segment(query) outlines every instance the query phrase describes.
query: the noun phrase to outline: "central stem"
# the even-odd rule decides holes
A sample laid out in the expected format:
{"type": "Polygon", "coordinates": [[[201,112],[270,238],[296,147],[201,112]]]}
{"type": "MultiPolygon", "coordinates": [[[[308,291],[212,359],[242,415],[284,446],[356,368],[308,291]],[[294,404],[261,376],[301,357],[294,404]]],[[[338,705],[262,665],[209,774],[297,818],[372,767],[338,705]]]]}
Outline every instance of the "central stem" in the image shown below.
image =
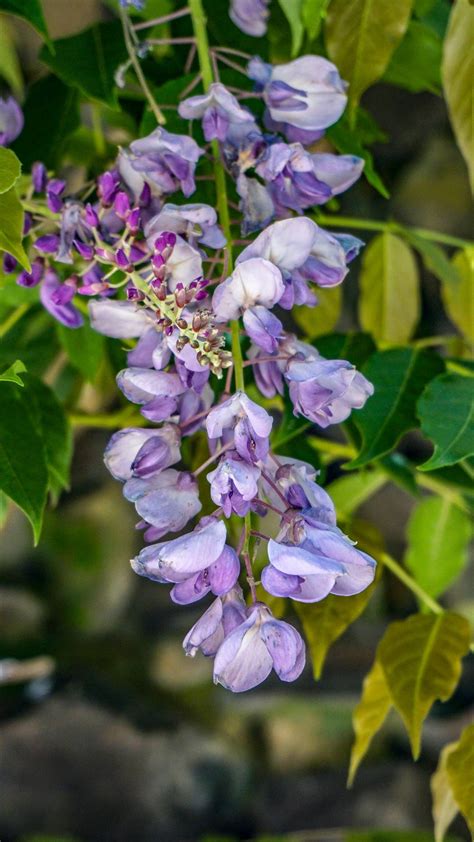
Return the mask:
{"type": "MultiPolygon", "coordinates": [[[[233,267],[232,239],[226,181],[226,174],[221,159],[218,141],[214,139],[211,143],[213,158],[214,179],[216,186],[217,209],[220,223],[227,241],[228,259],[228,269],[231,274],[233,267]]],[[[207,34],[205,14],[201,0],[190,0],[189,6],[196,42],[198,58],[205,92],[215,80],[210,57],[210,49],[207,34]]],[[[242,392],[244,388],[243,361],[240,342],[240,333],[239,320],[234,320],[231,325],[232,351],[236,388],[242,392]]]]}

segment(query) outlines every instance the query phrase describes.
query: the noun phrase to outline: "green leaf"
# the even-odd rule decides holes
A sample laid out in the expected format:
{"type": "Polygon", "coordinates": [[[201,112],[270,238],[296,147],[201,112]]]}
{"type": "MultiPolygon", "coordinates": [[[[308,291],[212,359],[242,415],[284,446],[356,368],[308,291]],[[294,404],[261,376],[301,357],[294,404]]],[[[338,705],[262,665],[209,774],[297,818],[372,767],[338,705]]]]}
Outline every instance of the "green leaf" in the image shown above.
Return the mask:
{"type": "Polygon", "coordinates": [[[429,241],[407,229],[404,235],[420,254],[427,270],[431,272],[444,283],[454,286],[458,285],[460,281],[460,277],[456,268],[441,247],[429,241]]]}
{"type": "Polygon", "coordinates": [[[92,329],[88,323],[84,323],[84,325],[79,328],[72,330],[60,324],[56,325],[60,342],[67,354],[72,365],[79,370],[86,380],[94,382],[97,376],[99,368],[104,356],[104,340],[102,336],[92,329]]]}
{"type": "Polygon", "coordinates": [[[298,325],[303,329],[305,337],[310,340],[318,336],[326,333],[334,327],[339,320],[342,308],[342,286],[337,286],[332,288],[319,288],[317,294],[318,304],[315,308],[310,308],[305,306],[293,308],[292,315],[298,325]]]}
{"type": "Polygon", "coordinates": [[[391,701],[384,672],[378,660],[375,660],[373,667],[364,679],[362,695],[360,701],[354,710],[353,717],[353,724],[355,735],[355,739],[351,752],[348,780],[348,786],[352,786],[359,766],[367,751],[375,734],[380,730],[389,712],[391,705],[391,701]]]}
{"type": "Polygon", "coordinates": [[[26,376],[27,396],[35,418],[36,428],[42,437],[49,479],[49,486],[54,498],[58,496],[60,491],[69,486],[69,476],[72,453],[72,432],[62,406],[51,389],[38,378],[31,375],[26,376]]]}
{"type": "Polygon", "coordinates": [[[432,28],[420,21],[412,20],[404,38],[397,48],[383,76],[383,81],[406,89],[413,93],[428,91],[435,94],[441,94],[441,73],[442,39],[432,28]]]}
{"type": "Polygon", "coordinates": [[[0,194],[4,193],[14,186],[21,173],[21,166],[20,162],[15,154],[12,150],[5,147],[0,147],[0,194]]]}
{"type": "Polygon", "coordinates": [[[24,89],[22,73],[11,30],[8,21],[4,15],[0,15],[0,75],[10,86],[13,92],[17,98],[22,98],[24,89]]]}
{"type": "Polygon", "coordinates": [[[315,40],[318,36],[320,32],[322,21],[325,16],[330,0],[303,0],[302,4],[301,15],[304,27],[311,41],[315,40]]]}
{"type": "Polygon", "coordinates": [[[14,150],[22,162],[25,169],[29,169],[35,161],[42,160],[48,168],[54,168],[59,161],[65,142],[69,135],[80,125],[78,94],[76,90],[67,86],[56,77],[50,74],[31,85],[24,107],[25,126],[23,131],[12,146],[14,150]],[[48,108],[43,107],[48,102],[48,108]]]}
{"type": "Polygon", "coordinates": [[[35,544],[39,539],[48,486],[48,473],[43,442],[31,415],[25,390],[19,389],[12,383],[4,383],[0,389],[0,489],[20,507],[28,518],[33,528],[35,544]]]}
{"type": "Polygon", "coordinates": [[[350,82],[349,100],[353,111],[365,90],[383,75],[398,44],[403,37],[409,23],[413,0],[399,0],[395,3],[391,0],[332,0],[329,6],[325,29],[326,44],[329,56],[337,66],[343,78],[350,82]]]}
{"type": "Polygon", "coordinates": [[[449,782],[447,771],[447,758],[457,745],[455,741],[445,746],[441,752],[438,766],[430,781],[433,805],[432,811],[435,830],[435,842],[443,842],[447,830],[457,814],[458,810],[449,782]]]}
{"type": "Polygon", "coordinates": [[[26,372],[26,368],[24,364],[21,360],[17,360],[9,366],[4,372],[0,374],[0,381],[6,381],[15,383],[20,386],[24,386],[24,382],[19,375],[24,372],[26,372]]]}
{"type": "Polygon", "coordinates": [[[418,414],[423,434],[432,440],[435,447],[433,455],[420,466],[418,470],[427,471],[454,464],[474,454],[474,394],[471,378],[456,374],[443,374],[427,386],[418,403],[418,414]]]}
{"type": "Polygon", "coordinates": [[[292,37],[292,56],[296,56],[301,46],[304,32],[302,20],[302,0],[277,0],[286,17],[290,26],[292,37]]]}
{"type": "Polygon", "coordinates": [[[470,626],[465,618],[450,611],[435,615],[415,614],[405,620],[391,623],[377,648],[377,657],[384,674],[391,701],[405,723],[410,739],[414,759],[418,758],[420,751],[422,723],[436,700],[446,701],[455,690],[461,673],[461,658],[469,651],[470,637],[470,626]]]}
{"type": "Polygon", "coordinates": [[[471,535],[471,527],[468,515],[446,498],[431,496],[421,500],[411,513],[407,528],[408,545],[405,557],[405,564],[415,579],[429,595],[435,598],[444,592],[460,574],[468,561],[468,546],[471,535]]]}
{"type": "Polygon", "coordinates": [[[0,530],[4,526],[8,513],[9,501],[8,497],[3,493],[5,492],[0,491],[0,530]]]}
{"type": "Polygon", "coordinates": [[[474,344],[474,248],[469,248],[457,252],[452,259],[452,264],[458,275],[458,284],[443,284],[441,288],[441,295],[445,309],[450,319],[470,343],[474,344]]]}
{"type": "Polygon", "coordinates": [[[383,471],[378,469],[371,471],[364,471],[341,477],[332,482],[326,489],[334,503],[338,516],[342,520],[346,520],[367,500],[371,497],[386,484],[387,478],[383,471]]]}
{"type": "Polygon", "coordinates": [[[0,250],[6,251],[15,257],[22,266],[29,272],[31,267],[26,253],[23,248],[22,242],[23,238],[23,228],[24,214],[22,206],[14,187],[12,187],[0,195],[0,250]]]}
{"type": "Polygon", "coordinates": [[[474,191],[474,52],[472,48],[474,29],[474,7],[469,0],[456,0],[452,8],[444,46],[442,69],[442,77],[444,92],[454,133],[459,147],[465,159],[470,175],[471,187],[474,191]]]}
{"type": "Polygon", "coordinates": [[[416,414],[416,403],[426,385],[443,370],[443,364],[440,358],[430,352],[405,348],[376,352],[363,368],[364,375],[373,383],[375,391],[362,410],[353,413],[353,420],[362,437],[362,448],[357,457],[344,467],[348,468],[358,468],[384,455],[393,449],[403,434],[418,426],[416,414]]]}
{"type": "Polygon", "coordinates": [[[38,33],[45,41],[49,42],[49,36],[40,0],[0,0],[0,10],[22,18],[32,25],[38,33]]]}
{"type": "Polygon", "coordinates": [[[418,272],[415,259],[411,250],[401,238],[388,232],[383,232],[373,238],[363,253],[362,264],[359,280],[359,317],[362,328],[371,333],[378,343],[402,344],[408,341],[414,332],[420,316],[420,300],[418,272]]]}
{"type": "Polygon", "coordinates": [[[297,614],[301,621],[310,652],[315,681],[320,679],[328,652],[331,646],[362,613],[371,597],[375,587],[375,582],[360,593],[352,596],[344,597],[336,596],[331,594],[319,602],[310,604],[295,602],[294,606],[297,614]]]}
{"type": "MultiPolygon", "coordinates": [[[[359,130],[357,126],[355,130],[350,127],[347,116],[343,115],[337,123],[327,129],[326,134],[327,137],[341,154],[352,154],[362,158],[365,162],[363,174],[369,183],[385,198],[389,198],[389,193],[381,178],[375,169],[372,155],[370,151],[366,149],[359,135],[359,130]]],[[[357,116],[360,117],[360,109],[357,116]]]]}
{"type": "MultiPolygon", "coordinates": [[[[158,86],[153,86],[152,90],[155,101],[161,106],[174,105],[183,98],[182,94],[193,81],[196,77],[195,73],[189,73],[169,80],[158,86]]],[[[139,135],[140,137],[150,134],[157,126],[156,117],[148,106],[144,110],[139,129],[139,135]]],[[[172,132],[183,133],[185,124],[183,120],[175,109],[170,109],[166,111],[166,129],[172,132]]],[[[201,90],[199,87],[192,92],[193,95],[201,90]]]]}
{"type": "Polygon", "coordinates": [[[86,98],[107,103],[111,108],[117,107],[117,94],[114,75],[119,65],[127,59],[127,53],[120,24],[117,20],[112,22],[97,23],[76,35],[54,41],[54,54],[44,46],[39,57],[65,82],[79,89],[86,98]]]}
{"type": "Polygon", "coordinates": [[[361,368],[368,358],[376,351],[376,347],[370,334],[362,333],[331,333],[320,337],[313,343],[321,355],[329,359],[340,359],[349,361],[358,368],[361,368]]]}
{"type": "Polygon", "coordinates": [[[447,756],[446,763],[447,777],[457,805],[467,822],[470,831],[474,836],[474,723],[465,728],[456,747],[447,756]]]}

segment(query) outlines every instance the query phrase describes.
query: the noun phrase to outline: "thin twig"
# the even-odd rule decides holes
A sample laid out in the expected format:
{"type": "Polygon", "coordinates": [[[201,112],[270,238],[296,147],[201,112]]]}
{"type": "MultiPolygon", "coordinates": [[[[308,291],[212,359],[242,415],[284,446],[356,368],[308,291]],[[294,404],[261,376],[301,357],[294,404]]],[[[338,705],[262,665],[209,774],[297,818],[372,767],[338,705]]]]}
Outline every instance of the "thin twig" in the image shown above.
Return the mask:
{"type": "Polygon", "coordinates": [[[167,23],[184,16],[190,13],[190,9],[188,6],[166,15],[149,20],[133,25],[133,30],[138,31],[167,23]]]}
{"type": "Polygon", "coordinates": [[[130,32],[130,25],[128,16],[123,8],[119,6],[119,12],[123,30],[124,39],[128,54],[135,71],[138,80],[142,90],[159,125],[165,125],[166,119],[159,107],[155,101],[142,70],[132,40],[130,32]]]}

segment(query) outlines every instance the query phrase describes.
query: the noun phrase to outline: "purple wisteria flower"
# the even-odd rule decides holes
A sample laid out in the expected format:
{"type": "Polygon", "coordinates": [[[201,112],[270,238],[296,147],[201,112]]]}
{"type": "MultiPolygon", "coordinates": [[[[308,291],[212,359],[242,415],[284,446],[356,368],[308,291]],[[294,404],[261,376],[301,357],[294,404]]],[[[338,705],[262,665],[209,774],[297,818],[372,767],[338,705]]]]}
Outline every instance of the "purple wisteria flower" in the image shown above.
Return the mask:
{"type": "Polygon", "coordinates": [[[267,308],[271,308],[279,301],[284,291],[283,279],[280,270],[269,261],[261,258],[251,259],[237,265],[231,276],[220,284],[215,291],[212,301],[212,307],[217,319],[222,322],[238,318],[240,310],[245,310],[256,305],[262,305],[267,308]]]}
{"type": "Polygon", "coordinates": [[[307,142],[316,139],[319,133],[338,120],[346,107],[347,99],[346,91],[347,85],[341,78],[335,65],[321,56],[305,55],[286,64],[274,66],[266,64],[259,58],[251,59],[247,74],[263,88],[263,95],[273,124],[280,124],[284,131],[287,125],[305,132],[302,136],[292,134],[292,139],[307,142]]]}
{"type": "Polygon", "coordinates": [[[226,240],[220,228],[217,224],[217,213],[213,207],[203,204],[195,204],[177,205],[169,203],[164,205],[160,212],[149,221],[145,230],[146,236],[151,239],[164,232],[173,232],[184,237],[190,245],[196,247],[198,243],[217,249],[225,246],[226,240]]]}
{"type": "Polygon", "coordinates": [[[268,452],[269,446],[268,438],[270,434],[273,422],[272,417],[261,407],[248,398],[243,392],[237,391],[232,397],[214,407],[209,413],[206,419],[206,427],[209,438],[214,439],[222,438],[225,434],[233,431],[235,448],[238,454],[246,461],[253,463],[265,458],[268,452]]]}
{"type": "Polygon", "coordinates": [[[178,403],[178,398],[187,390],[177,372],[159,371],[147,368],[131,367],[120,371],[117,376],[117,384],[129,401],[142,405],[142,414],[150,420],[157,422],[166,420],[177,411],[178,403]]]}
{"type": "Polygon", "coordinates": [[[231,0],[229,12],[230,18],[239,29],[248,35],[255,37],[260,37],[266,34],[269,15],[268,7],[270,0],[231,0]]]}
{"type": "Polygon", "coordinates": [[[178,112],[182,118],[189,120],[201,119],[206,142],[216,138],[221,142],[227,139],[230,127],[244,126],[246,131],[250,125],[255,126],[253,115],[239,104],[238,100],[220,83],[215,83],[210,85],[208,93],[191,97],[180,103],[178,112]]]}
{"type": "Polygon", "coordinates": [[[175,471],[172,467],[149,476],[141,477],[133,477],[126,482],[123,489],[123,493],[126,499],[134,503],[137,512],[145,521],[155,527],[154,537],[160,537],[169,532],[180,532],[186,525],[202,508],[197,483],[191,473],[175,471]]]}
{"type": "Polygon", "coordinates": [[[186,135],[179,135],[170,133],[159,127],[148,136],[132,142],[130,146],[131,155],[129,162],[133,170],[152,182],[161,195],[169,194],[181,189],[185,197],[189,197],[195,190],[194,172],[197,161],[204,152],[192,138],[186,135]]]}
{"type": "Polygon", "coordinates": [[[24,119],[22,109],[14,97],[10,96],[4,99],[0,97],[0,146],[7,146],[15,140],[22,131],[24,123],[24,119]]]}
{"type": "Polygon", "coordinates": [[[217,505],[222,507],[225,516],[229,518],[233,511],[242,517],[250,510],[252,499],[258,495],[258,482],[260,478],[260,468],[239,457],[238,453],[228,453],[220,461],[218,467],[207,475],[210,486],[211,498],[217,505]]]}
{"type": "Polygon", "coordinates": [[[323,358],[313,361],[301,360],[296,356],[288,362],[284,375],[289,384],[290,397],[293,403],[295,415],[302,415],[322,427],[326,427],[332,424],[340,423],[348,418],[352,410],[362,408],[369,396],[373,394],[373,386],[354,366],[344,360],[327,360],[323,358]]]}
{"type": "Polygon", "coordinates": [[[46,269],[40,288],[40,298],[43,305],[48,312],[58,321],[70,328],[77,328],[81,327],[84,321],[81,314],[72,303],[72,299],[76,291],[75,283],[62,283],[56,273],[51,269],[46,269]]]}
{"type": "Polygon", "coordinates": [[[257,173],[267,182],[278,214],[283,215],[284,209],[288,208],[300,213],[306,208],[324,203],[334,196],[348,189],[361,175],[364,165],[363,159],[352,155],[312,154],[306,151],[300,143],[276,143],[270,146],[266,155],[256,168],[257,173]]]}
{"type": "Polygon", "coordinates": [[[331,527],[312,518],[309,510],[304,528],[305,539],[298,545],[271,539],[268,545],[268,556],[270,564],[262,571],[262,586],[272,595],[291,598],[303,602],[318,602],[330,593],[340,596],[348,596],[357,594],[369,586],[374,579],[376,563],[370,556],[355,548],[342,532],[335,527],[331,527]]]}
{"type": "Polygon", "coordinates": [[[119,431],[111,437],[104,454],[104,461],[108,469],[114,478],[124,482],[134,477],[146,477],[165,469],[178,462],[181,458],[180,449],[180,442],[181,438],[179,428],[173,424],[164,424],[160,429],[126,428],[119,431]]]}
{"type": "Polygon", "coordinates": [[[276,352],[279,344],[278,340],[283,338],[283,326],[280,320],[276,316],[261,305],[257,305],[245,311],[243,315],[243,322],[246,331],[251,340],[259,347],[268,353],[276,352]]]}
{"type": "Polygon", "coordinates": [[[201,572],[216,562],[224,551],[226,542],[226,528],[224,522],[211,517],[205,519],[191,532],[171,540],[145,547],[131,563],[135,572],[159,582],[169,582],[178,583],[184,581],[201,572]]]}
{"type": "Polygon", "coordinates": [[[214,681],[235,692],[241,692],[252,689],[266,679],[273,668],[282,681],[292,681],[299,677],[305,665],[305,645],[299,633],[288,623],[274,619],[269,609],[263,603],[258,603],[248,609],[248,618],[227,635],[217,651],[214,663],[214,681]]]}
{"type": "Polygon", "coordinates": [[[239,585],[235,585],[224,595],[216,599],[191,629],[186,636],[183,642],[183,647],[187,655],[194,657],[199,650],[206,656],[214,656],[224,640],[235,628],[246,620],[246,607],[243,597],[243,592],[239,585]]]}
{"type": "Polygon", "coordinates": [[[148,313],[145,308],[140,308],[134,303],[130,301],[119,301],[103,299],[104,300],[91,300],[88,306],[91,325],[96,331],[106,336],[122,339],[141,337],[144,333],[149,331],[158,337],[156,330],[152,326],[152,312],[148,313]]]}

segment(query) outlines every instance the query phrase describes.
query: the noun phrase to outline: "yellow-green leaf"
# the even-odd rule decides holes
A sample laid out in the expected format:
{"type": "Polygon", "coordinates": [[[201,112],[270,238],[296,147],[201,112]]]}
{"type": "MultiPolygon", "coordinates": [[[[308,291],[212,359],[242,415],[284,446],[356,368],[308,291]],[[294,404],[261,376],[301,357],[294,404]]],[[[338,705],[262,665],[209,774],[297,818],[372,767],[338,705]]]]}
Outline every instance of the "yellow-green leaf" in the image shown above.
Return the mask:
{"type": "Polygon", "coordinates": [[[338,0],[332,0],[329,6],[326,20],[325,33],[326,44],[329,56],[337,66],[343,78],[350,82],[349,96],[352,109],[356,106],[363,92],[383,75],[397,46],[405,34],[410,18],[413,0],[338,0]]]}
{"type": "Polygon", "coordinates": [[[307,339],[312,339],[332,331],[339,319],[342,307],[342,286],[338,286],[331,288],[320,288],[317,292],[318,305],[314,308],[304,307],[297,307],[293,309],[292,315],[297,323],[303,330],[307,339]]]}
{"type": "Polygon", "coordinates": [[[402,344],[410,339],[418,322],[420,314],[420,300],[418,270],[412,250],[401,238],[388,232],[375,236],[364,252],[360,276],[359,317],[362,328],[371,333],[378,343],[387,344],[402,344]]]}
{"type": "Polygon", "coordinates": [[[456,253],[451,261],[459,273],[459,281],[455,284],[441,284],[441,293],[444,306],[448,315],[451,320],[470,343],[474,344],[474,248],[467,248],[456,253]]]}
{"type": "Polygon", "coordinates": [[[303,626],[310,653],[315,681],[320,679],[329,648],[362,613],[372,595],[375,585],[375,583],[360,593],[349,597],[341,597],[330,594],[320,602],[308,604],[295,602],[295,608],[303,626]]]}
{"type": "Polygon", "coordinates": [[[391,623],[377,649],[377,657],[383,670],[391,700],[405,723],[410,739],[414,759],[419,758],[422,724],[435,700],[446,701],[454,692],[461,673],[461,659],[469,650],[470,636],[469,622],[463,617],[450,612],[434,615],[415,614],[405,620],[391,623]]]}
{"type": "Polygon", "coordinates": [[[372,471],[363,471],[338,478],[329,485],[326,489],[334,503],[339,519],[346,520],[352,514],[368,499],[387,483],[387,475],[381,469],[376,469],[372,471]]]}
{"type": "Polygon", "coordinates": [[[456,747],[447,755],[446,764],[447,776],[456,803],[467,822],[470,831],[474,836],[474,723],[465,728],[456,747]]]}
{"type": "Polygon", "coordinates": [[[21,204],[14,187],[12,187],[5,192],[0,194],[0,250],[6,251],[15,257],[28,272],[31,268],[26,252],[22,246],[24,213],[21,204]]]}
{"type": "Polygon", "coordinates": [[[444,45],[442,68],[442,81],[451,121],[458,145],[465,159],[469,171],[471,186],[474,191],[474,52],[473,48],[474,38],[474,7],[469,0],[456,0],[452,9],[444,45]]]}
{"type": "Polygon", "coordinates": [[[458,810],[449,782],[447,771],[447,760],[449,755],[457,745],[457,742],[446,745],[443,749],[440,755],[438,766],[434,774],[432,775],[430,784],[432,796],[432,810],[435,834],[435,842],[443,842],[445,834],[448,828],[457,814],[458,810]]]}
{"type": "Polygon", "coordinates": [[[443,593],[462,571],[468,561],[468,546],[471,535],[470,517],[446,497],[431,496],[421,500],[414,509],[410,517],[407,529],[408,545],[404,562],[416,580],[429,595],[436,597],[443,593]]]}
{"type": "Polygon", "coordinates": [[[353,713],[353,725],[355,733],[355,740],[351,752],[350,765],[348,779],[348,786],[352,785],[358,768],[367,751],[374,736],[382,726],[391,707],[391,702],[387,684],[381,665],[376,659],[371,670],[364,679],[362,696],[353,713]]]}

